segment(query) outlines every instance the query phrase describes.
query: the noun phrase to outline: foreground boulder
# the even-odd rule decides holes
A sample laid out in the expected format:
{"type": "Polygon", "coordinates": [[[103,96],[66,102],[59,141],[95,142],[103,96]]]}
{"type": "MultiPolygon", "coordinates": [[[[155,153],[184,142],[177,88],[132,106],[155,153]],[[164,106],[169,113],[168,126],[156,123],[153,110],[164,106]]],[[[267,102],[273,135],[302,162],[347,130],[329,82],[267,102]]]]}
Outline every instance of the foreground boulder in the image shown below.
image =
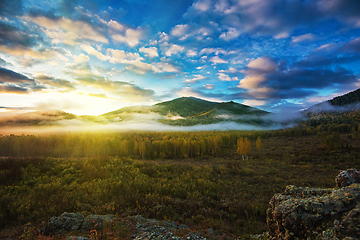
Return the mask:
{"type": "Polygon", "coordinates": [[[360,171],[359,171],[356,169],[349,169],[347,170],[341,171],[335,179],[336,185],[338,187],[343,187],[348,186],[354,183],[360,183],[360,171]]]}
{"type": "Polygon", "coordinates": [[[96,228],[100,227],[104,222],[108,222],[112,221],[115,217],[114,215],[90,215],[85,218],[82,214],[78,213],[69,213],[65,212],[57,217],[52,217],[47,224],[43,230],[44,235],[65,235],[70,232],[79,231],[87,231],[95,227],[96,228]]]}
{"type": "Polygon", "coordinates": [[[360,184],[355,183],[338,189],[320,189],[304,187],[287,186],[284,193],[280,194],[275,194],[271,200],[267,212],[267,221],[269,228],[269,239],[356,239],[360,238],[360,184]]]}

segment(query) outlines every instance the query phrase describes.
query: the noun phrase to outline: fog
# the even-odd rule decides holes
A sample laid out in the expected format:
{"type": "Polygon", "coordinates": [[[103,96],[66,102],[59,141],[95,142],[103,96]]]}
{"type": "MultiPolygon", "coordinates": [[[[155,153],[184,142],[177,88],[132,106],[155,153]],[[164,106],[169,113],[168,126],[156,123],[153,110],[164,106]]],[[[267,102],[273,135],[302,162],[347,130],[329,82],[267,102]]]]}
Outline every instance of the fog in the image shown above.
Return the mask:
{"type": "Polygon", "coordinates": [[[307,109],[306,111],[314,113],[318,112],[331,111],[348,111],[359,110],[360,108],[360,103],[346,105],[344,106],[334,106],[330,104],[332,103],[326,102],[322,102],[324,103],[317,104],[307,109]]]}
{"type": "Polygon", "coordinates": [[[238,130],[263,130],[278,129],[284,127],[280,124],[272,125],[268,127],[264,127],[245,124],[241,124],[234,122],[223,122],[215,124],[188,126],[173,126],[160,123],[153,121],[132,121],[115,123],[103,124],[87,123],[80,120],[61,120],[54,126],[6,126],[0,127],[0,134],[6,135],[11,134],[52,134],[74,132],[113,132],[136,131],[155,131],[159,132],[170,131],[215,131],[238,130]]]}

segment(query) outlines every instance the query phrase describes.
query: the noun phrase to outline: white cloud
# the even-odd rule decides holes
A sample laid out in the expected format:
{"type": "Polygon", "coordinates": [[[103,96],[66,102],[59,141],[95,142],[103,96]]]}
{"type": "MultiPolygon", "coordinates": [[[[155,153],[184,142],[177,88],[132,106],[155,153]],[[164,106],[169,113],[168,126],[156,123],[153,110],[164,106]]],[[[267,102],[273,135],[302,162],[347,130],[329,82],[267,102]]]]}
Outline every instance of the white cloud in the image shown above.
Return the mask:
{"type": "Polygon", "coordinates": [[[235,28],[230,28],[226,31],[228,32],[223,32],[220,36],[220,38],[226,41],[229,41],[236,38],[240,35],[241,32],[235,28]]]}
{"type": "Polygon", "coordinates": [[[174,44],[172,44],[168,50],[166,51],[165,55],[168,56],[175,55],[183,51],[185,49],[183,48],[185,47],[174,44]]]}
{"type": "Polygon", "coordinates": [[[307,41],[312,41],[317,39],[318,38],[314,35],[310,33],[302,35],[299,36],[296,36],[292,37],[292,42],[295,43],[307,41]]]}
{"type": "Polygon", "coordinates": [[[268,102],[267,101],[261,100],[250,99],[252,100],[247,100],[244,102],[242,104],[255,107],[264,105],[268,102]]]}
{"type": "Polygon", "coordinates": [[[196,10],[204,12],[209,10],[211,7],[211,1],[209,0],[200,0],[198,1],[194,4],[193,5],[196,10]]]}
{"type": "Polygon", "coordinates": [[[94,29],[94,27],[87,23],[82,21],[74,21],[70,19],[62,17],[56,20],[51,19],[43,16],[33,17],[26,16],[24,19],[32,22],[44,28],[44,32],[50,39],[51,37],[53,44],[62,43],[70,45],[74,45],[79,42],[85,39],[104,43],[108,43],[107,39],[104,35],[100,33],[100,29],[94,29]]]}
{"type": "Polygon", "coordinates": [[[203,88],[210,90],[215,88],[215,85],[213,84],[206,84],[202,86],[205,87],[203,88]]]}
{"type": "Polygon", "coordinates": [[[138,53],[124,52],[126,51],[115,49],[107,49],[107,57],[110,63],[131,63],[131,61],[138,61],[142,60],[142,59],[138,53]]]}
{"type": "Polygon", "coordinates": [[[277,64],[274,60],[269,57],[261,57],[263,58],[258,58],[250,62],[247,66],[250,68],[258,69],[264,71],[268,72],[275,71],[277,68],[277,64]]]}
{"type": "Polygon", "coordinates": [[[214,53],[216,55],[223,54],[227,54],[227,51],[223,50],[225,49],[217,48],[204,48],[200,51],[200,55],[208,54],[207,55],[214,53]]]}
{"type": "Polygon", "coordinates": [[[88,56],[83,54],[78,55],[80,56],[73,56],[75,63],[81,63],[88,62],[90,60],[88,56]]]}
{"type": "Polygon", "coordinates": [[[218,72],[232,73],[234,73],[238,71],[234,68],[230,68],[226,70],[221,70],[218,72]]]}
{"type": "Polygon", "coordinates": [[[155,63],[155,67],[157,67],[159,69],[158,72],[171,72],[169,73],[174,72],[172,73],[180,72],[180,70],[175,66],[169,63],[158,62],[160,63],[155,63]]]}
{"type": "Polygon", "coordinates": [[[121,31],[125,30],[125,27],[121,24],[116,21],[110,20],[108,24],[108,26],[114,29],[114,30],[121,31]]]}
{"type": "Polygon", "coordinates": [[[184,80],[183,82],[188,83],[195,83],[199,81],[197,80],[201,80],[206,78],[207,77],[197,74],[199,75],[194,75],[194,76],[193,78],[184,80]]]}
{"type": "Polygon", "coordinates": [[[184,36],[187,31],[189,28],[190,27],[186,24],[182,25],[183,24],[180,24],[176,26],[171,30],[171,35],[176,36],[184,36]]]}
{"type": "Polygon", "coordinates": [[[216,56],[212,57],[209,61],[214,63],[212,64],[227,63],[229,62],[225,60],[220,58],[221,57],[216,56]]]}
{"type": "Polygon", "coordinates": [[[149,57],[153,58],[151,57],[158,57],[158,52],[156,47],[150,47],[148,48],[142,47],[138,50],[141,52],[146,53],[149,57]]]}
{"type": "Polygon", "coordinates": [[[197,51],[193,50],[188,50],[186,54],[188,58],[189,57],[193,57],[197,55],[198,54],[197,51]]]}
{"type": "Polygon", "coordinates": [[[232,78],[227,75],[223,73],[218,73],[219,77],[218,78],[222,81],[237,81],[238,79],[239,78],[235,77],[232,78]]]}
{"type": "Polygon", "coordinates": [[[95,49],[91,46],[89,45],[83,44],[82,43],[81,48],[90,55],[92,55],[103,61],[106,61],[108,58],[100,52],[95,49]]]}
{"type": "Polygon", "coordinates": [[[127,44],[131,47],[133,47],[139,44],[140,39],[141,40],[143,32],[140,28],[139,28],[135,30],[131,29],[127,29],[125,32],[125,36],[118,34],[119,33],[114,34],[110,34],[111,38],[115,41],[118,42],[122,42],[127,44]]]}

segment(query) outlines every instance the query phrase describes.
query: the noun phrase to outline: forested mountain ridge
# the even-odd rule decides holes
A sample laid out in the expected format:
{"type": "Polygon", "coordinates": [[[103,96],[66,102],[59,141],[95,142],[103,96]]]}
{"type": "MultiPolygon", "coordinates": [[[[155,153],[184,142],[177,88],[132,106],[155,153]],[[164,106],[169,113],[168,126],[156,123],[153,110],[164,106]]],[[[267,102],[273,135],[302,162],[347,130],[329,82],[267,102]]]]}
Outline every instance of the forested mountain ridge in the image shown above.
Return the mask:
{"type": "Polygon", "coordinates": [[[226,114],[247,115],[263,115],[268,113],[268,112],[255,108],[241,104],[233,102],[234,101],[220,103],[216,102],[212,102],[197,98],[191,97],[182,97],[169,101],[163,102],[150,106],[139,106],[125,107],[115,111],[113,111],[100,116],[109,117],[119,114],[126,113],[151,113],[149,112],[157,113],[163,116],[170,115],[177,115],[181,117],[198,117],[206,115],[209,117],[213,117],[219,114],[228,113],[226,114]]]}
{"type": "Polygon", "coordinates": [[[24,113],[19,115],[0,117],[0,126],[39,126],[58,125],[70,123],[80,124],[85,123],[97,123],[102,124],[123,122],[130,121],[155,121],[169,125],[190,126],[201,124],[207,124],[218,123],[224,121],[232,121],[256,125],[266,123],[260,117],[270,113],[256,108],[233,102],[214,102],[192,97],[182,97],[170,101],[162,102],[149,106],[134,106],[124,107],[120,109],[97,116],[85,115],[79,116],[61,111],[35,112],[24,113]],[[73,120],[72,123],[68,121],[64,122],[63,120],[73,120]]]}
{"type": "Polygon", "coordinates": [[[327,112],[332,111],[350,111],[359,110],[360,108],[360,88],[356,90],[340,96],[338,96],[330,100],[314,105],[309,108],[305,110],[305,113],[327,112]]]}
{"type": "Polygon", "coordinates": [[[152,118],[156,121],[171,125],[191,126],[191,125],[216,123],[224,121],[233,121],[254,124],[262,124],[264,121],[258,118],[270,113],[265,111],[252,107],[230,101],[231,102],[213,102],[193,97],[182,97],[169,101],[163,102],[150,106],[140,106],[126,107],[102,115],[100,116],[112,121],[125,120],[138,120],[144,117],[147,119],[152,118]]]}
{"type": "Polygon", "coordinates": [[[343,106],[348,105],[355,104],[360,102],[360,88],[356,90],[348,93],[344,95],[333,98],[333,99],[328,101],[331,105],[336,106],[343,106]]]}

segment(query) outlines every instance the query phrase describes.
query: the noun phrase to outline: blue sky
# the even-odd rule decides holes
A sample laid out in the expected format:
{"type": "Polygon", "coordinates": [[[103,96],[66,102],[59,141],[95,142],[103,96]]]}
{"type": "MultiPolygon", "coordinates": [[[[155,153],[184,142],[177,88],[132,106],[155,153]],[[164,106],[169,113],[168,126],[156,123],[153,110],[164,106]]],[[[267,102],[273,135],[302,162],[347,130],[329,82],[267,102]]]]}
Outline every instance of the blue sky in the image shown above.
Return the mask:
{"type": "Polygon", "coordinates": [[[37,110],[58,109],[78,114],[97,115],[131,105],[149,105],[183,96],[193,96],[212,101],[234,101],[272,112],[287,112],[301,109],[360,88],[360,2],[356,0],[201,0],[179,0],[175,1],[159,0],[146,1],[138,0],[111,1],[71,0],[1,0],[0,5],[0,114],[37,110]]]}

